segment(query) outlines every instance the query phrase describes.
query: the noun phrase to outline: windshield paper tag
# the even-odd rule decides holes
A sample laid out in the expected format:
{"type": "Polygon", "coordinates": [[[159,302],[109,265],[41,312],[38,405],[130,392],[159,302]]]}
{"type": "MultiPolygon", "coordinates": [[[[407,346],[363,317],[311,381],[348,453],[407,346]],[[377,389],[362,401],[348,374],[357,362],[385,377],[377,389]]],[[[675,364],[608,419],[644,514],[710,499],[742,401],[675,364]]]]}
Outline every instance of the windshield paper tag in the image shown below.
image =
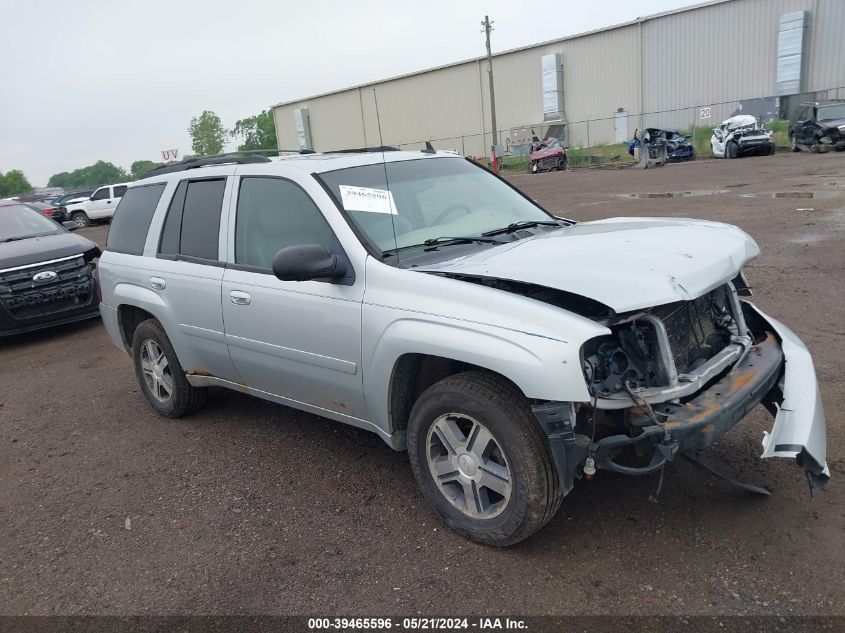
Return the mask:
{"type": "Polygon", "coordinates": [[[340,185],[339,187],[343,208],[348,211],[359,211],[398,215],[391,191],[378,189],[344,185],[340,185]]]}

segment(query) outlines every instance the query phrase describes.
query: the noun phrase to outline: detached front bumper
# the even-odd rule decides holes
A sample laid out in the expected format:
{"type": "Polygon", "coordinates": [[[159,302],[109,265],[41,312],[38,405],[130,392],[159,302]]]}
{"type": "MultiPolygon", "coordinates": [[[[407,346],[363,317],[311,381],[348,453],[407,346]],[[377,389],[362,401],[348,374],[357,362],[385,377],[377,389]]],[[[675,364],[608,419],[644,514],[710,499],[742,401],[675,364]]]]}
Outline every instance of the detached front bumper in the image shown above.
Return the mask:
{"type": "Polygon", "coordinates": [[[743,302],[744,309],[751,311],[771,326],[779,338],[785,360],[783,373],[777,385],[768,395],[765,402],[776,417],[771,432],[764,434],[762,458],[779,457],[796,459],[797,464],[807,473],[808,480],[813,487],[824,487],[831,476],[826,461],[826,427],[823,407],[811,355],[801,340],[785,325],[766,315],[751,303],[743,302]]]}
{"type": "Polygon", "coordinates": [[[774,426],[763,438],[763,458],[778,457],[794,459],[805,472],[812,487],[824,487],[829,479],[829,470],[826,461],[826,438],[824,414],[812,360],[806,347],[789,328],[761,312],[752,303],[741,302],[746,320],[756,332],[767,331],[766,339],[755,345],[721,378],[684,404],[675,403],[653,404],[654,410],[667,417],[660,423],[643,426],[640,434],[635,436],[621,435],[606,437],[594,443],[589,450],[599,468],[628,475],[642,475],[657,471],[677,454],[707,447],[718,439],[741,420],[756,405],[762,403],[775,417],[774,426]],[[613,461],[622,447],[636,445],[653,447],[651,462],[645,466],[626,466],[613,461]]]}

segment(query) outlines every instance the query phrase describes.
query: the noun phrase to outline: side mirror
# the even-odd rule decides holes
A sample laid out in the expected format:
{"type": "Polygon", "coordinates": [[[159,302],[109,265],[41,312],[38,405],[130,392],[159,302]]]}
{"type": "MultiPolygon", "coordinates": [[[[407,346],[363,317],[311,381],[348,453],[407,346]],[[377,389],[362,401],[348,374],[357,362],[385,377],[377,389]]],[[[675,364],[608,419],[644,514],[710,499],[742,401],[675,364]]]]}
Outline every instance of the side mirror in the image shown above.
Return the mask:
{"type": "Polygon", "coordinates": [[[79,228],[77,224],[75,222],[71,221],[65,221],[61,223],[64,228],[69,231],[74,231],[78,229],[79,228]]]}
{"type": "Polygon", "coordinates": [[[329,254],[324,247],[314,244],[306,244],[286,247],[277,252],[273,260],[272,269],[275,276],[282,281],[303,281],[315,279],[338,279],[344,277],[347,271],[346,263],[334,255],[329,254]]]}

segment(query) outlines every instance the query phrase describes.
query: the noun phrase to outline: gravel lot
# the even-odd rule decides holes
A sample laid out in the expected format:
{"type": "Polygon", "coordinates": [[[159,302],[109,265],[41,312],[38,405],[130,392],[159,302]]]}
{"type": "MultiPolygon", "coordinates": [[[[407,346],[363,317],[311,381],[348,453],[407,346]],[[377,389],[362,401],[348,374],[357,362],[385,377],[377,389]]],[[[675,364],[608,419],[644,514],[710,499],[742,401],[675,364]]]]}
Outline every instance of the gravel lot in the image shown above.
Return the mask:
{"type": "MultiPolygon", "coordinates": [[[[845,415],[845,328],[843,324],[845,264],[845,154],[784,154],[733,161],[702,161],[649,170],[583,170],[539,175],[515,174],[511,180],[555,213],[580,220],[622,215],[688,216],[736,223],[758,240],[764,254],[747,268],[758,305],[793,327],[813,351],[828,419],[828,458],[833,478],[828,490],[811,498],[800,470],[787,461],[759,461],[761,436],[772,422],[760,407],[702,457],[774,492],[768,499],[752,498],[678,460],[668,468],[659,505],[647,501],[652,482],[604,473],[575,487],[554,521],[529,541],[505,550],[476,545],[443,528],[418,493],[404,453],[394,453],[376,435],[235,393],[215,392],[200,413],[174,422],[154,415],[137,388],[129,358],[112,345],[98,320],[0,340],[0,614],[239,614],[444,615],[494,613],[533,614],[845,614],[845,415]],[[692,192],[697,195],[669,197],[670,192],[692,192]]],[[[103,244],[106,226],[81,231],[103,244]]]]}

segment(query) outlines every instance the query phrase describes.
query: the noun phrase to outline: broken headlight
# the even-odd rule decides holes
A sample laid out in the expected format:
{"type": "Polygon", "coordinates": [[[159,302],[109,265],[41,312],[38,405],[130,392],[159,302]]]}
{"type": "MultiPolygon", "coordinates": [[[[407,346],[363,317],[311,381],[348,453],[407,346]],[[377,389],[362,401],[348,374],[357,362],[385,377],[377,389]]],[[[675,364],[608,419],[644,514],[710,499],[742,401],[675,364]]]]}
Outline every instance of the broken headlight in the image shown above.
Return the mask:
{"type": "Polygon", "coordinates": [[[612,327],[612,335],[600,337],[587,342],[583,347],[584,369],[585,376],[592,392],[599,396],[606,396],[631,388],[650,387],[659,385],[664,378],[666,372],[659,364],[659,350],[655,328],[651,323],[636,320],[612,327]]]}

